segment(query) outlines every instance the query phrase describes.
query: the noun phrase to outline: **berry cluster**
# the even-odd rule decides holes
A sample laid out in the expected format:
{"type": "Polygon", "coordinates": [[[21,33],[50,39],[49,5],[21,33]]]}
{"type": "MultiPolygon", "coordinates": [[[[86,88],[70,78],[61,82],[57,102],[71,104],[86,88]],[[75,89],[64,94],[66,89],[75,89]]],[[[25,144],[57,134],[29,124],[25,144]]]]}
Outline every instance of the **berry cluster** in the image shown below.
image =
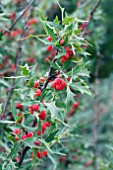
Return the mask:
{"type": "Polygon", "coordinates": [[[66,52],[66,55],[62,56],[61,61],[63,63],[69,59],[73,54],[73,51],[68,48],[70,47],[66,46],[65,48],[66,52]]]}
{"type": "Polygon", "coordinates": [[[36,154],[39,159],[40,159],[48,155],[48,152],[45,150],[41,151],[43,152],[37,151],[36,154]]]}
{"type": "Polygon", "coordinates": [[[32,132],[28,132],[28,133],[21,136],[22,141],[23,140],[27,138],[31,138],[33,135],[33,133],[32,132]]]}
{"type": "Polygon", "coordinates": [[[52,87],[56,89],[57,90],[64,90],[64,89],[66,86],[66,82],[60,78],[55,78],[55,79],[52,83],[52,87]]]}

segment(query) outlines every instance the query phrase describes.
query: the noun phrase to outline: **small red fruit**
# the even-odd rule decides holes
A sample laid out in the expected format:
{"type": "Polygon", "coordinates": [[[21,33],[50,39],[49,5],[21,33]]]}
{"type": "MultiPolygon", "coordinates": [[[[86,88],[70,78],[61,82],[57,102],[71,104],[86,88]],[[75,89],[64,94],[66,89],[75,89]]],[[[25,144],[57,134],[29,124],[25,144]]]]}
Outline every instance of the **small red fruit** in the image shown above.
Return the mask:
{"type": "Polygon", "coordinates": [[[41,96],[42,93],[40,89],[37,89],[36,92],[36,96],[41,96]]]}
{"type": "Polygon", "coordinates": [[[50,37],[47,37],[47,40],[51,42],[52,41],[52,37],[48,36],[50,37]]]}
{"type": "Polygon", "coordinates": [[[45,122],[46,127],[50,127],[50,123],[49,122],[45,122]]]}
{"type": "Polygon", "coordinates": [[[38,140],[33,143],[38,146],[40,145],[40,142],[38,140]]]}
{"type": "Polygon", "coordinates": [[[72,104],[73,109],[74,108],[78,108],[79,104],[79,102],[74,102],[76,103],[72,104]]]}
{"type": "Polygon", "coordinates": [[[33,133],[32,132],[28,132],[27,137],[29,138],[33,136],[33,133]]]}
{"type": "Polygon", "coordinates": [[[41,159],[43,156],[41,152],[37,151],[36,154],[39,159],[41,159]]]}
{"type": "Polygon", "coordinates": [[[39,117],[41,120],[45,120],[46,118],[46,110],[45,112],[44,110],[40,112],[39,117]]]}
{"type": "Polygon", "coordinates": [[[64,43],[64,39],[61,39],[60,41],[60,45],[63,45],[64,43]]]}
{"type": "Polygon", "coordinates": [[[47,50],[49,53],[52,49],[52,46],[48,45],[50,46],[47,46],[47,50]]]}
{"type": "Polygon", "coordinates": [[[45,150],[43,151],[42,152],[43,156],[47,156],[48,154],[49,153],[45,150]]]}
{"type": "Polygon", "coordinates": [[[14,128],[14,132],[13,130],[14,134],[19,134],[20,130],[16,128],[15,130],[14,128]]]}
{"type": "Polygon", "coordinates": [[[44,122],[41,126],[42,128],[42,133],[44,133],[46,129],[46,126],[44,122]]]}
{"type": "Polygon", "coordinates": [[[32,107],[34,111],[38,111],[39,107],[39,105],[38,104],[34,104],[33,106],[32,104],[32,107]]]}
{"type": "Polygon", "coordinates": [[[37,88],[39,84],[39,81],[35,81],[34,84],[34,86],[32,87],[37,88]]]}
{"type": "Polygon", "coordinates": [[[38,130],[37,135],[40,136],[41,134],[41,130],[38,130]]]}

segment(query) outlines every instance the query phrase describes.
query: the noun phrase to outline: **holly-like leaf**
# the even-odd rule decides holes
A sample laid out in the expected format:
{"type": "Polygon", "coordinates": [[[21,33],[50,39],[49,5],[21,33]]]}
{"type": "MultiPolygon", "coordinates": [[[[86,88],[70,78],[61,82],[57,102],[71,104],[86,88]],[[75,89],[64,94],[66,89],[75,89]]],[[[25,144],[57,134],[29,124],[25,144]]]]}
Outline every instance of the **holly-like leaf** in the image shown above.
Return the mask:
{"type": "Polygon", "coordinates": [[[75,95],[71,90],[69,86],[67,86],[67,94],[66,103],[67,111],[68,109],[72,103],[73,101],[74,103],[74,97],[75,95]]]}
{"type": "Polygon", "coordinates": [[[11,112],[13,116],[15,121],[16,121],[17,117],[17,112],[15,108],[15,105],[12,99],[11,102],[11,112]]]}

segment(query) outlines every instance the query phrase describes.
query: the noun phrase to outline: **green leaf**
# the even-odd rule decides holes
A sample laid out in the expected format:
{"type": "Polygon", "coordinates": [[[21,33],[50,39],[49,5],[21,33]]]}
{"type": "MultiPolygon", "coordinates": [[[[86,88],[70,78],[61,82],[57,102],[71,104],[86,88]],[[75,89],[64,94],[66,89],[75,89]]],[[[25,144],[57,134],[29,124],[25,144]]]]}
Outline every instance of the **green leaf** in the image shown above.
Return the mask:
{"type": "Polygon", "coordinates": [[[25,75],[29,75],[29,68],[28,64],[23,65],[25,66],[19,66],[21,65],[17,66],[23,71],[21,72],[25,75]]]}
{"type": "Polygon", "coordinates": [[[75,90],[79,91],[83,94],[85,94],[85,93],[89,95],[93,96],[93,93],[90,91],[89,86],[85,86],[80,83],[82,82],[75,82],[77,83],[72,83],[70,86],[75,90]]]}
{"type": "Polygon", "coordinates": [[[45,103],[45,104],[50,112],[51,114],[51,119],[54,120],[58,118],[58,119],[63,120],[63,112],[65,111],[56,107],[55,102],[50,102],[52,103],[45,103]]]}
{"type": "Polygon", "coordinates": [[[42,25],[46,33],[47,33],[47,31],[46,24],[42,21],[46,21],[47,19],[48,18],[44,18],[44,17],[39,9],[38,10],[38,11],[42,25]]]}
{"type": "Polygon", "coordinates": [[[59,24],[60,22],[58,18],[58,16],[56,16],[53,22],[54,23],[59,24]]]}
{"type": "Polygon", "coordinates": [[[74,21],[74,18],[66,16],[63,20],[63,24],[62,22],[63,25],[67,25],[71,22],[74,21]]]}
{"type": "Polygon", "coordinates": [[[13,100],[11,100],[11,112],[13,116],[15,121],[16,121],[17,117],[17,112],[15,108],[15,102],[14,104],[13,100]]]}
{"type": "Polygon", "coordinates": [[[67,86],[67,94],[66,103],[67,111],[68,109],[72,103],[73,101],[74,103],[74,98],[75,94],[71,91],[69,86],[67,86]]]}
{"type": "Polygon", "coordinates": [[[47,30],[48,34],[48,36],[49,34],[51,38],[52,36],[53,41],[56,41],[56,37],[52,28],[51,29],[49,25],[46,25],[47,30]]]}
{"type": "Polygon", "coordinates": [[[50,141],[54,140],[55,135],[56,135],[59,130],[55,130],[54,132],[50,133],[50,135],[44,140],[47,142],[52,142],[50,141]]]}
{"type": "Polygon", "coordinates": [[[11,151],[7,157],[8,160],[10,158],[13,159],[17,156],[17,153],[20,147],[20,142],[16,142],[11,150],[11,151]]]}

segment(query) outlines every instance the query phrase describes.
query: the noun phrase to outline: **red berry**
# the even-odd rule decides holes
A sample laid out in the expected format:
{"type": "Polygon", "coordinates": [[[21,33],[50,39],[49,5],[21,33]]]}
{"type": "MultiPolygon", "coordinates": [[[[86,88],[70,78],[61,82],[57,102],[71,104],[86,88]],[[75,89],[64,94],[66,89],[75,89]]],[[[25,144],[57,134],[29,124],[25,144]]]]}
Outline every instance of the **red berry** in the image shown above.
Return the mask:
{"type": "Polygon", "coordinates": [[[42,128],[42,133],[44,133],[46,129],[46,126],[44,122],[41,126],[42,128]]]}
{"type": "Polygon", "coordinates": [[[21,109],[19,110],[23,111],[23,105],[19,104],[21,103],[16,103],[16,107],[15,105],[16,109],[21,109]]]}
{"type": "Polygon", "coordinates": [[[49,155],[47,154],[49,153],[45,150],[41,152],[43,153],[42,154],[45,156],[49,155]]]}
{"type": "Polygon", "coordinates": [[[62,80],[61,78],[56,78],[54,81],[54,83],[58,84],[56,85],[61,84],[62,80]]]}
{"type": "Polygon", "coordinates": [[[39,81],[35,81],[34,84],[34,86],[32,87],[37,88],[39,84],[39,81]]]}
{"type": "Polygon", "coordinates": [[[38,151],[37,150],[36,154],[39,159],[43,157],[42,153],[38,151]]]}
{"type": "Polygon", "coordinates": [[[66,85],[66,83],[63,79],[62,81],[62,85],[65,89],[66,85]]]}
{"type": "Polygon", "coordinates": [[[52,49],[52,46],[48,45],[50,46],[47,46],[47,50],[49,53],[52,49]]]}
{"type": "Polygon", "coordinates": [[[46,127],[50,127],[50,123],[49,122],[45,122],[46,127]]]}
{"type": "Polygon", "coordinates": [[[42,93],[40,89],[37,89],[36,91],[36,95],[39,96],[41,96],[42,93]]]}
{"type": "Polygon", "coordinates": [[[46,110],[45,112],[44,110],[40,112],[39,117],[41,120],[45,120],[46,118],[46,110]]]}
{"type": "Polygon", "coordinates": [[[37,135],[40,136],[41,134],[41,130],[38,130],[37,135]]]}
{"type": "Polygon", "coordinates": [[[56,84],[56,90],[63,90],[64,86],[63,88],[62,84],[58,84],[57,86],[56,84]]]}
{"type": "Polygon", "coordinates": [[[60,41],[60,45],[63,45],[64,43],[64,39],[61,39],[60,41]]]}
{"type": "Polygon", "coordinates": [[[23,140],[27,138],[27,135],[25,134],[23,135],[22,135],[21,139],[23,139],[23,140]]]}
{"type": "Polygon", "coordinates": [[[73,109],[74,108],[78,108],[79,104],[79,102],[74,102],[76,103],[72,104],[73,109]]]}
{"type": "Polygon", "coordinates": [[[29,138],[33,136],[33,133],[32,132],[28,132],[27,137],[29,138]]]}
{"type": "Polygon", "coordinates": [[[10,16],[9,16],[12,21],[15,17],[15,12],[11,12],[10,16]]]}
{"type": "Polygon", "coordinates": [[[14,129],[13,133],[14,131],[14,134],[19,134],[20,130],[18,129],[14,129]]]}
{"type": "Polygon", "coordinates": [[[69,77],[66,79],[69,81],[72,79],[69,77]]]}
{"type": "Polygon", "coordinates": [[[29,106],[30,113],[33,114],[33,107],[31,106],[29,106]]]}
{"type": "Polygon", "coordinates": [[[52,41],[52,37],[48,36],[50,37],[47,37],[47,40],[51,42],[52,41]]]}
{"type": "Polygon", "coordinates": [[[38,146],[40,145],[40,142],[38,140],[33,143],[38,146]]]}
{"type": "Polygon", "coordinates": [[[52,82],[51,86],[54,88],[56,88],[56,83],[54,82],[52,82]]]}
{"type": "Polygon", "coordinates": [[[31,25],[36,23],[37,22],[36,19],[33,18],[31,19],[27,22],[27,26],[31,26],[31,25]]]}
{"type": "Polygon", "coordinates": [[[34,111],[38,111],[39,107],[39,105],[38,104],[34,104],[33,106],[32,104],[32,107],[34,111]]]}
{"type": "Polygon", "coordinates": [[[16,156],[15,161],[19,162],[19,158],[17,157],[16,156]]]}

